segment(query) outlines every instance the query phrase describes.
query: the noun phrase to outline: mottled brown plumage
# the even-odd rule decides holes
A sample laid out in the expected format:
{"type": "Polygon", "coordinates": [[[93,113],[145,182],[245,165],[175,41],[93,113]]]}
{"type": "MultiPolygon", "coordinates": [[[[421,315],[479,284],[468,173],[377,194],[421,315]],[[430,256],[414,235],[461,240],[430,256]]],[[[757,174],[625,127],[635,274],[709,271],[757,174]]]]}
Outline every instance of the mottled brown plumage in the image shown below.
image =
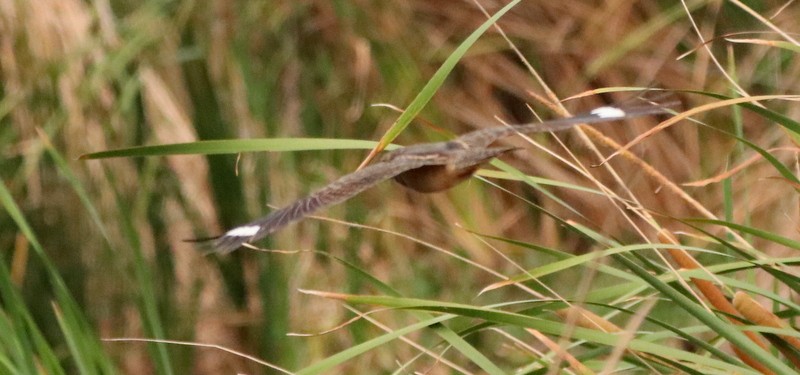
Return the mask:
{"type": "Polygon", "coordinates": [[[256,241],[307,215],[324,207],[342,202],[384,180],[392,178],[408,188],[425,193],[437,192],[448,189],[468,178],[484,163],[514,149],[509,147],[489,147],[494,141],[511,135],[564,130],[576,125],[610,121],[666,112],[663,105],[645,104],[640,106],[621,109],[614,107],[601,107],[582,115],[539,123],[491,128],[470,132],[452,141],[414,145],[386,153],[377,162],[357,171],[342,177],[310,195],[247,224],[239,226],[212,240],[212,246],[216,252],[225,253],[235,250],[245,243],[256,241]]]}

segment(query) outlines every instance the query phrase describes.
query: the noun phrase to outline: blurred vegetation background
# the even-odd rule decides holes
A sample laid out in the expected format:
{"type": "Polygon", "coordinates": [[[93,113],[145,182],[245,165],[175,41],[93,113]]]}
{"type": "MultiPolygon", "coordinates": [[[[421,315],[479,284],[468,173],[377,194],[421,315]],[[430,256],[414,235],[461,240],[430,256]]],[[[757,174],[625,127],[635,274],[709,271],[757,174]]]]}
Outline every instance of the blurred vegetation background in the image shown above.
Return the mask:
{"type": "MultiPolygon", "coordinates": [[[[622,244],[647,243],[664,227],[687,243],[719,250],[705,234],[745,242],[772,260],[798,254],[788,243],[751,236],[733,238],[719,226],[702,235],[674,218],[710,217],[759,228],[782,238],[798,237],[797,185],[778,174],[774,165],[718,129],[739,134],[796,172],[796,147],[788,131],[763,116],[731,106],[696,115],[701,124],[684,121],[636,144],[629,150],[642,162],[618,156],[605,168],[590,168],[614,150],[655,126],[662,118],[645,118],[585,131],[533,137],[538,148],[519,138],[507,142],[525,148],[502,160],[523,176],[541,178],[546,188],[503,178],[474,179],[445,193],[423,196],[389,182],[319,215],[365,226],[313,219],[287,228],[258,245],[297,253],[239,251],[228,256],[208,256],[183,239],[210,236],[261,215],[355,169],[367,154],[363,149],[77,160],[81,154],[111,149],[214,139],[300,137],[378,140],[399,115],[377,102],[405,108],[454,49],[488,17],[507,3],[499,1],[331,1],[1,0],[0,5],[0,106],[4,211],[0,216],[0,247],[7,281],[2,293],[3,325],[18,337],[2,341],[7,362],[42,373],[270,373],[273,369],[218,349],[126,341],[101,343],[100,338],[157,338],[217,345],[252,355],[286,369],[297,370],[383,333],[383,327],[403,327],[417,319],[397,310],[373,313],[382,326],[364,319],[336,327],[370,308],[299,293],[298,289],[360,294],[384,294],[358,268],[408,297],[479,305],[544,298],[518,287],[477,294],[489,284],[559,259],[542,248],[579,256],[604,248],[600,242],[574,233],[564,221],[586,227],[622,244]],[[626,209],[595,191],[600,184],[629,199],[626,209]],[[656,226],[628,210],[652,212],[656,226]],[[307,337],[285,336],[290,332],[317,334],[336,328],[328,334],[307,337]],[[681,185],[716,177],[704,184],[681,185]]],[[[648,1],[566,1],[522,1],[498,21],[479,39],[397,143],[429,142],[478,128],[562,116],[545,102],[599,88],[647,86],[733,96],[798,94],[800,71],[796,38],[800,8],[791,2],[648,1]],[[749,39],[784,41],[788,46],[762,44],[749,39]]],[[[437,336],[419,330],[407,338],[443,356],[421,356],[418,348],[396,340],[334,366],[334,373],[379,373],[420,371],[435,374],[483,371],[454,350],[445,354],[437,336]]],[[[469,335],[467,341],[503,369],[534,371],[531,354],[504,334],[532,338],[514,329],[503,334],[490,330],[469,335]]],[[[614,285],[615,278],[594,274],[592,261],[541,278],[529,288],[549,298],[582,299],[578,286],[591,279],[589,289],[614,285]]],[[[633,94],[610,92],[564,103],[573,112],[629,98],[633,94]]],[[[762,272],[751,271],[740,278],[797,302],[796,291],[778,286],[762,272]]],[[[684,311],[660,302],[650,314],[675,323],[687,319],[684,311]]],[[[790,119],[800,118],[800,106],[787,100],[764,103],[790,119]]],[[[716,101],[708,96],[683,93],[685,110],[716,101]]]]}

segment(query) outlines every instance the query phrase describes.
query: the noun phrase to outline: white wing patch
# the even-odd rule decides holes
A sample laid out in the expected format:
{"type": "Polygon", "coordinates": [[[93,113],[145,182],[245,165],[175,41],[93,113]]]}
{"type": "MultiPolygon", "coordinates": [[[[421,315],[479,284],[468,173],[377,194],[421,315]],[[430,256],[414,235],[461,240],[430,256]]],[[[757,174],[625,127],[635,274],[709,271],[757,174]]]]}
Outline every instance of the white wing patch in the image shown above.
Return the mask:
{"type": "Polygon", "coordinates": [[[590,114],[594,115],[601,118],[622,118],[626,116],[626,112],[621,109],[614,107],[606,106],[602,106],[604,107],[599,107],[594,109],[590,111],[590,114]]]}
{"type": "Polygon", "coordinates": [[[256,225],[249,226],[242,226],[234,228],[225,233],[225,236],[236,237],[251,237],[258,233],[260,227],[256,225]]]}

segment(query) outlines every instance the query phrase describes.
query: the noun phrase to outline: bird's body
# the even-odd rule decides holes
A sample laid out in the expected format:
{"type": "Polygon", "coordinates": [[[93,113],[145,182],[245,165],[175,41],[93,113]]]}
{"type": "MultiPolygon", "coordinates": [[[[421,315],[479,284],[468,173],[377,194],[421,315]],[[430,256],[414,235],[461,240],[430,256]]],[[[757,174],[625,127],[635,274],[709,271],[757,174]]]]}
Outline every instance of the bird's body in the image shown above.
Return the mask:
{"type": "Polygon", "coordinates": [[[424,193],[429,193],[441,191],[451,188],[469,177],[484,163],[499,155],[514,149],[508,147],[490,148],[482,147],[476,148],[458,140],[454,141],[431,143],[412,146],[387,153],[378,162],[391,163],[397,160],[405,160],[436,155],[446,156],[446,163],[426,165],[405,171],[394,177],[395,181],[413,190],[424,193]]]}
{"type": "Polygon", "coordinates": [[[342,177],[310,195],[250,223],[233,228],[222,235],[210,240],[215,251],[221,253],[233,251],[246,243],[258,240],[321,208],[342,202],[386,179],[393,178],[402,185],[419,192],[428,193],[446,190],[468,178],[483,164],[498,156],[515,149],[511,147],[488,147],[499,139],[521,133],[526,134],[567,129],[579,124],[604,122],[666,112],[663,105],[648,104],[637,108],[600,107],[582,115],[539,123],[482,129],[465,134],[451,141],[413,145],[385,153],[378,161],[362,169],[342,177]]]}

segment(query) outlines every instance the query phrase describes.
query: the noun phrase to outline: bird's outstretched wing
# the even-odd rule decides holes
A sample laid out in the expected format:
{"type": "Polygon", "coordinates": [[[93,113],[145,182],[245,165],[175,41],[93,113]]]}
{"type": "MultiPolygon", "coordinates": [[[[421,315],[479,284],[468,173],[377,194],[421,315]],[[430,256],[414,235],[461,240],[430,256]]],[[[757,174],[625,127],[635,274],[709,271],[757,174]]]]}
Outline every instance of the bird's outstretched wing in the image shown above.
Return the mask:
{"type": "Polygon", "coordinates": [[[608,122],[616,120],[627,119],[656,114],[669,114],[669,108],[678,105],[677,101],[659,103],[651,102],[641,102],[634,104],[615,106],[605,106],[596,108],[588,112],[571,117],[536,123],[514,125],[503,127],[495,127],[478,130],[460,136],[457,140],[473,148],[486,147],[498,140],[518,133],[527,134],[565,130],[580,124],[586,124],[608,122]]]}
{"type": "Polygon", "coordinates": [[[324,207],[342,202],[360,193],[378,183],[409,170],[431,165],[444,165],[454,158],[448,152],[423,155],[415,155],[399,158],[386,162],[380,162],[366,167],[360,170],[344,176],[306,197],[298,200],[287,206],[272,212],[268,215],[248,223],[231,229],[222,235],[208,240],[211,244],[213,251],[220,253],[228,253],[249,242],[256,241],[305,216],[324,207]]]}
{"type": "Polygon", "coordinates": [[[668,112],[665,108],[673,104],[658,104],[650,102],[636,106],[614,107],[600,107],[581,115],[539,123],[485,129],[468,133],[452,141],[411,146],[391,152],[377,163],[343,177],[310,195],[255,221],[233,228],[220,236],[209,240],[215,252],[226,253],[234,250],[246,243],[258,240],[307,215],[324,207],[342,202],[386,179],[397,177],[399,182],[418,191],[428,192],[443,190],[470,176],[480,164],[513,148],[491,148],[487,147],[498,139],[520,133],[531,133],[564,130],[579,124],[596,123],[668,112]]]}

